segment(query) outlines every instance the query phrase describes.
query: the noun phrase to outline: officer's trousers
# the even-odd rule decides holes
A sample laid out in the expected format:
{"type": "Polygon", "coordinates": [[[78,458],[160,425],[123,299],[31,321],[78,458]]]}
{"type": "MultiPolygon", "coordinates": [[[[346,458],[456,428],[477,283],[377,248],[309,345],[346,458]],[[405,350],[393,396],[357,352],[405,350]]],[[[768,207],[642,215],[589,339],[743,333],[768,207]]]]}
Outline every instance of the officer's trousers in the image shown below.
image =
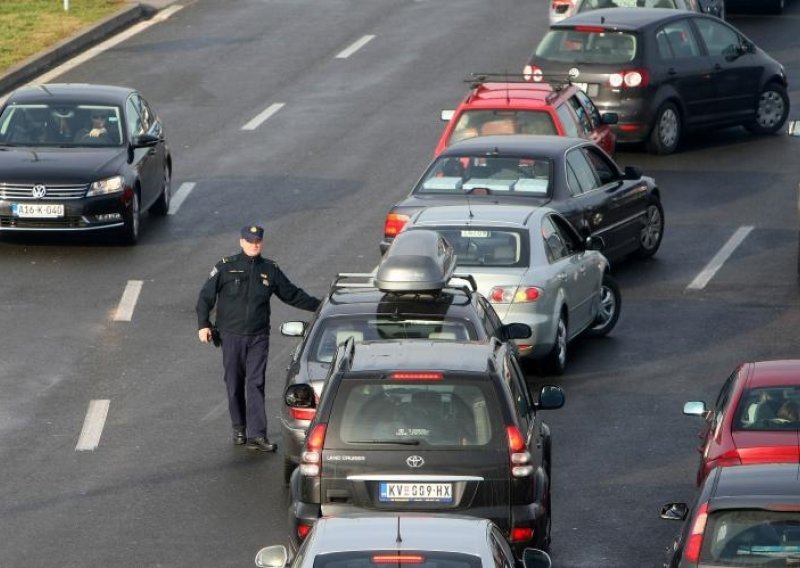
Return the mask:
{"type": "Polygon", "coordinates": [[[222,344],[224,375],[227,391],[230,416],[233,428],[246,430],[247,438],[266,437],[267,425],[265,410],[265,375],[269,346],[269,336],[265,334],[249,336],[238,335],[229,333],[222,333],[222,344]]]}

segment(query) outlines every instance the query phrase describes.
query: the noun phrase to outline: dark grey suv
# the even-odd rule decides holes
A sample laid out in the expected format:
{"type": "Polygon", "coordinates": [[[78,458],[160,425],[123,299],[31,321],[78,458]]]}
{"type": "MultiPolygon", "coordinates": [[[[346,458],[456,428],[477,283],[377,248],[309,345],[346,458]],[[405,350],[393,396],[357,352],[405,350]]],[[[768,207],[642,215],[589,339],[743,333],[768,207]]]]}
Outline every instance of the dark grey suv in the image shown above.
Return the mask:
{"type": "MultiPolygon", "coordinates": [[[[510,345],[498,342],[474,343],[403,341],[356,344],[350,339],[340,346],[302,453],[302,462],[291,478],[290,539],[296,548],[320,517],[369,511],[461,513],[492,520],[504,533],[519,557],[526,546],[546,548],[550,541],[550,489],[551,449],[550,429],[541,421],[540,410],[560,408],[565,399],[560,387],[543,386],[537,399],[532,398],[510,345]]],[[[296,385],[288,393],[313,402],[309,385],[296,385]]]]}
{"type": "Polygon", "coordinates": [[[736,29],[715,17],[697,13],[643,7],[636,10],[606,9],[579,14],[552,26],[530,57],[523,74],[531,81],[540,81],[552,76],[566,76],[587,92],[601,112],[616,112],[620,120],[613,127],[620,143],[646,141],[652,153],[667,154],[675,151],[685,130],[740,125],[759,135],[780,131],[788,117],[790,105],[784,68],[736,29]]]}

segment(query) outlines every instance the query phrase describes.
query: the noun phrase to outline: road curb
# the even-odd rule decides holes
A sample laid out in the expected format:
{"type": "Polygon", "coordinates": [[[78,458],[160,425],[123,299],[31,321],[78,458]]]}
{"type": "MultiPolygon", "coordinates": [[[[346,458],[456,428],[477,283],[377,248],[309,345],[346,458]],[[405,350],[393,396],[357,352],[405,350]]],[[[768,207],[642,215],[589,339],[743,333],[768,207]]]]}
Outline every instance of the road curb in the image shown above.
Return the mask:
{"type": "Polygon", "coordinates": [[[0,94],[5,94],[24,83],[84,50],[104,40],[125,28],[150,17],[156,13],[157,9],[148,5],[137,3],[124,8],[92,26],[79,32],[75,35],[64,40],[48,50],[34,55],[15,66],[0,76],[0,94]]]}

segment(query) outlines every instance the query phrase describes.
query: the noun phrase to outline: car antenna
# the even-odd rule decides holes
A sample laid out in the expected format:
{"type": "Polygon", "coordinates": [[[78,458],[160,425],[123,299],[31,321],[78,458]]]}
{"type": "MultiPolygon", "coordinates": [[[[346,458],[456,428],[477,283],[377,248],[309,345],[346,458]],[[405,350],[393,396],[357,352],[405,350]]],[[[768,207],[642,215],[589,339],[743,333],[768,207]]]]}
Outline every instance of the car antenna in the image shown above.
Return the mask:
{"type": "Polygon", "coordinates": [[[465,193],[466,202],[468,207],[469,219],[471,220],[474,216],[474,215],[471,209],[471,204],[469,196],[469,192],[465,193]]]}
{"type": "Polygon", "coordinates": [[[507,68],[505,72],[506,78],[505,76],[506,81],[505,86],[506,84],[506,103],[510,105],[510,89],[509,85],[510,75],[507,70],[507,68]]]}
{"type": "Polygon", "coordinates": [[[400,516],[398,516],[397,519],[397,529],[396,540],[396,544],[399,544],[403,542],[401,535],[400,528],[400,516]]]}

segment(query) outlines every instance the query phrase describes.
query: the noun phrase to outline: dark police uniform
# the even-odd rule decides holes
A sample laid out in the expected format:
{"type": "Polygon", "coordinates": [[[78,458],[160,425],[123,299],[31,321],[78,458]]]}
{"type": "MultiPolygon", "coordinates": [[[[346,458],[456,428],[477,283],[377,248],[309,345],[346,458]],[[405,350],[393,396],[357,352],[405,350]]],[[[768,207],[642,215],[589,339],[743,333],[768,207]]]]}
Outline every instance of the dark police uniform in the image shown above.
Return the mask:
{"type": "Polygon", "coordinates": [[[266,438],[267,426],[264,395],[265,375],[269,343],[270,321],[270,298],[274,294],[285,303],[304,310],[315,311],[321,302],[291,283],[275,262],[260,256],[251,257],[243,253],[224,258],[215,265],[201,291],[197,303],[198,329],[211,328],[210,313],[216,304],[216,324],[222,340],[224,378],[227,388],[230,414],[234,431],[246,431],[247,439],[266,438]]]}

